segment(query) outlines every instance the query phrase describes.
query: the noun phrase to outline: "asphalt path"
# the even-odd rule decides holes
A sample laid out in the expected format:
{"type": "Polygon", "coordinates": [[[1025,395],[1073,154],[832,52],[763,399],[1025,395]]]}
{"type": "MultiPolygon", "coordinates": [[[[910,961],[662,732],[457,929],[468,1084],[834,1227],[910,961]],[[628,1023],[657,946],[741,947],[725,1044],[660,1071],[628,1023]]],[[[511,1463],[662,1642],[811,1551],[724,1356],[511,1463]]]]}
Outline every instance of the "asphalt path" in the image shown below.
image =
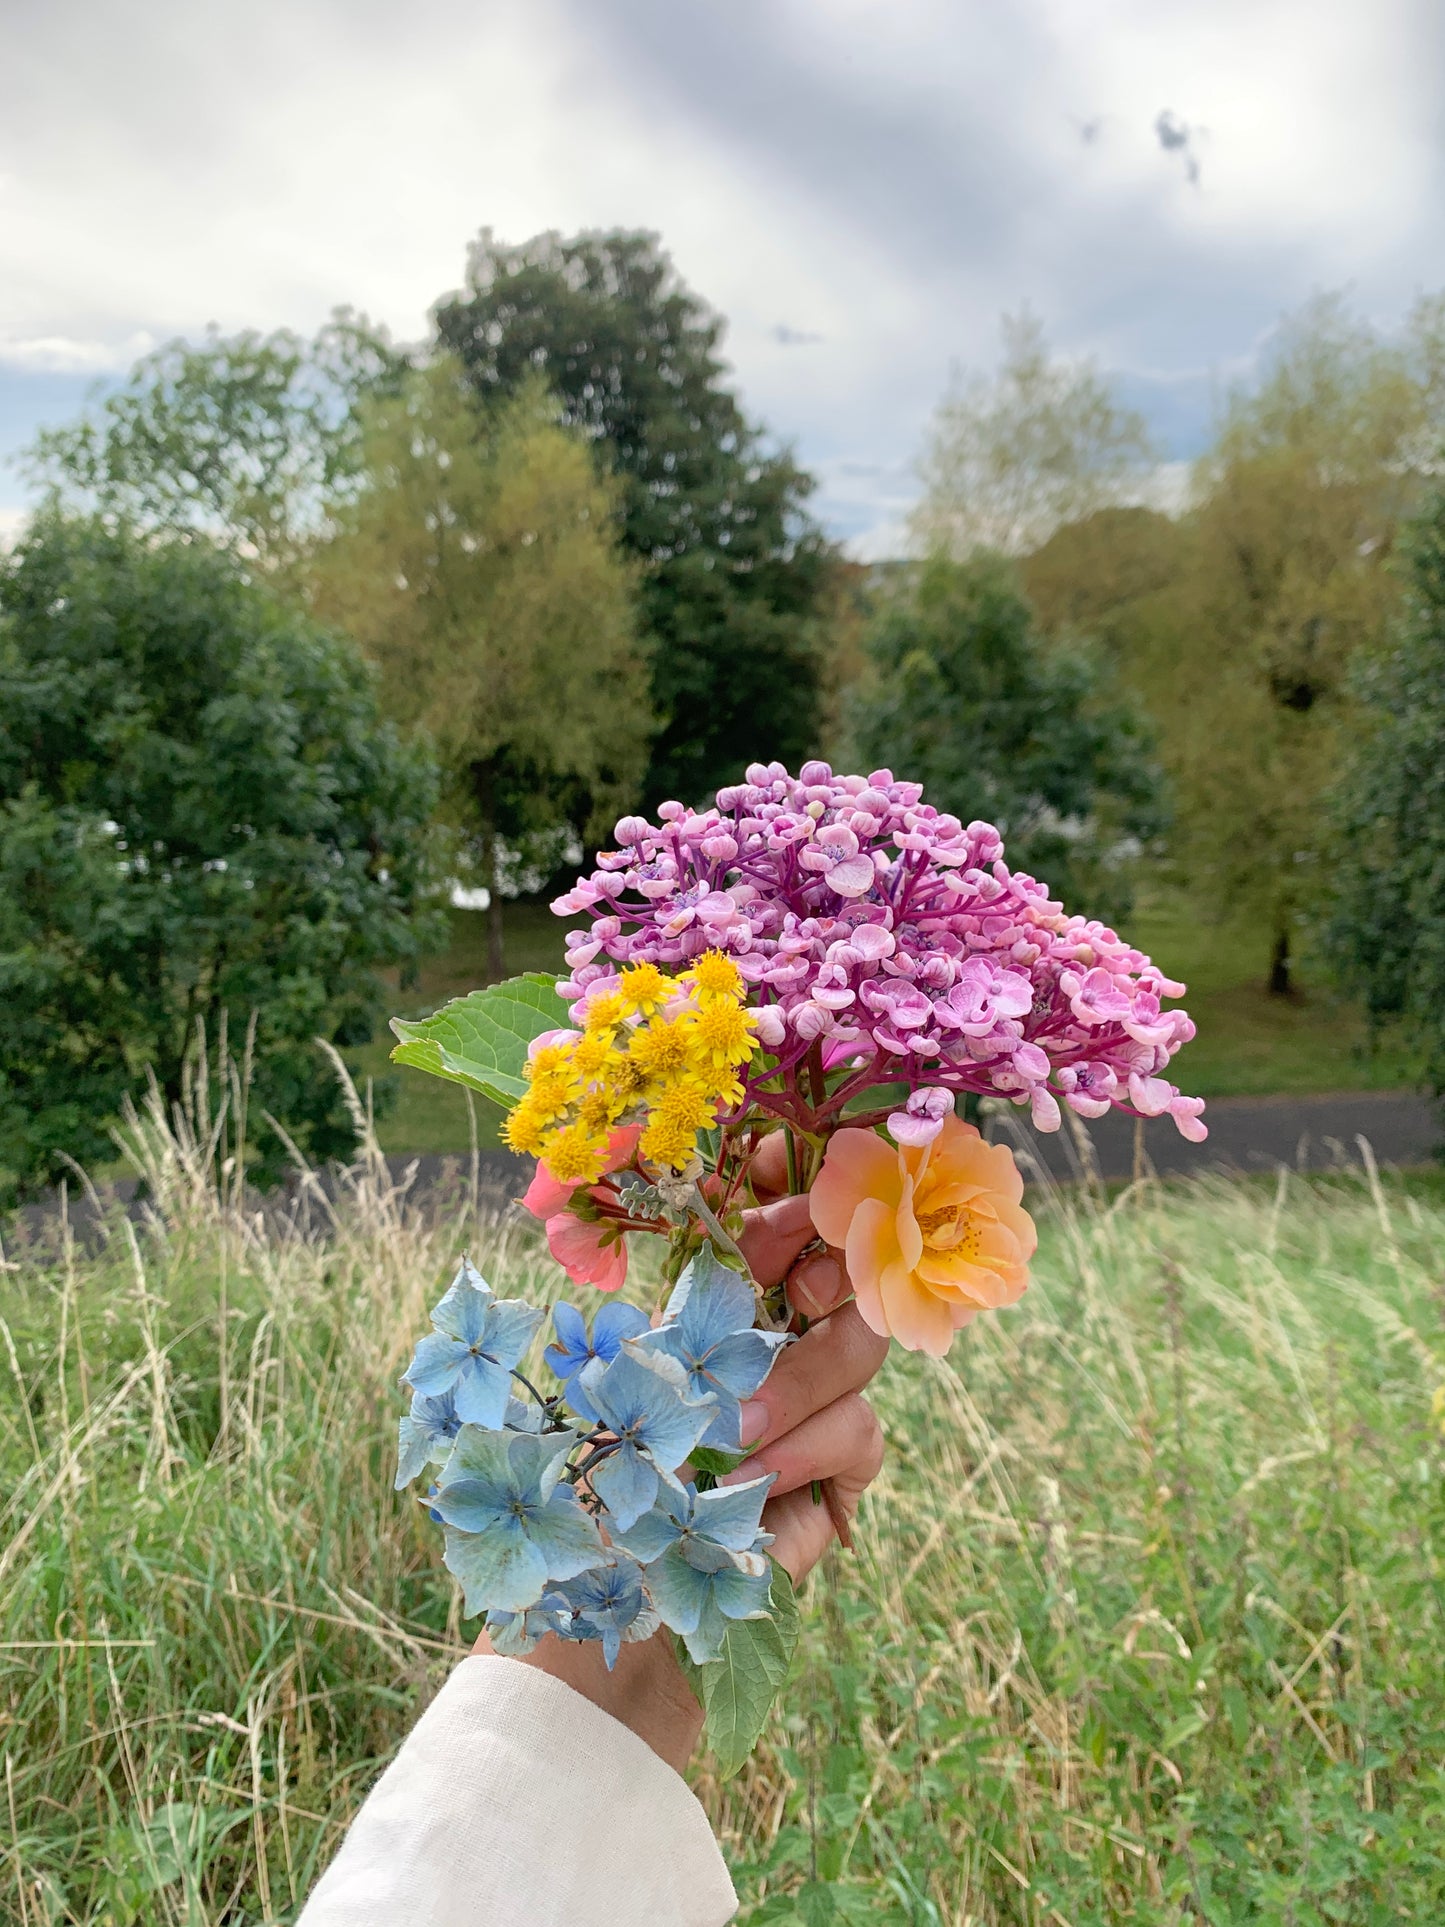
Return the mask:
{"type": "MultiPolygon", "coordinates": [[[[1077,1181],[1093,1170],[1106,1181],[1151,1174],[1170,1177],[1215,1173],[1248,1174],[1276,1170],[1282,1165],[1304,1172],[1362,1166],[1364,1144],[1378,1165],[1404,1167],[1425,1164],[1445,1151],[1445,1132],[1440,1113],[1428,1100],[1414,1094],[1383,1092],[1300,1097],[1221,1099],[1208,1105],[1209,1138],[1198,1146],[1181,1137],[1169,1119],[1140,1121],[1116,1114],[1086,1125],[1066,1115],[1065,1127],[1056,1134],[1035,1134],[1020,1111],[991,1119],[988,1134],[1015,1144],[1028,1177],[1037,1172],[1055,1181],[1077,1181]]],[[[430,1200],[440,1204],[472,1181],[468,1156],[392,1155],[386,1161],[391,1175],[420,1204],[430,1200]]],[[[520,1196],[531,1176],[533,1162],[501,1150],[482,1152],[477,1177],[480,1194],[500,1206],[520,1196]]],[[[9,1249],[52,1241],[62,1208],[58,1193],[25,1207],[5,1229],[9,1249]]],[[[257,1202],[278,1216],[323,1230],[328,1213],[314,1195],[309,1203],[292,1186],[257,1202]]],[[[72,1228],[83,1238],[96,1221],[95,1201],[71,1188],[63,1206],[72,1228]]],[[[132,1218],[143,1214],[133,1179],[105,1187],[102,1210],[121,1206],[132,1218]]],[[[319,1183],[330,1197],[340,1189],[335,1174],[321,1174],[319,1183]]]]}

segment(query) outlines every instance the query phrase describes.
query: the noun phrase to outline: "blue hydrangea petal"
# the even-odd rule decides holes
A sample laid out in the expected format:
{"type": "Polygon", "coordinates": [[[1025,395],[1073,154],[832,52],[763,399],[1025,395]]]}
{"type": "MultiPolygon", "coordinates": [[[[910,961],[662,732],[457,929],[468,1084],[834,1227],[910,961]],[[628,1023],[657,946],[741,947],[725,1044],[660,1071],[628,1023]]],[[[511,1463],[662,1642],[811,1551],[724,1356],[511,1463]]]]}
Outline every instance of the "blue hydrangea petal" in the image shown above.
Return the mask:
{"type": "Polygon", "coordinates": [[[613,1541],[645,1565],[649,1564],[678,1541],[687,1519],[687,1498],[661,1483],[653,1510],[641,1516],[629,1528],[612,1530],[613,1541]]]}
{"type": "Polygon", "coordinates": [[[532,1434],[540,1434],[545,1420],[542,1408],[533,1402],[509,1395],[504,1414],[504,1426],[506,1430],[532,1434]]]}
{"type": "Polygon", "coordinates": [[[764,1555],[756,1555],[763,1568],[761,1573],[753,1574],[728,1566],[712,1576],[711,1598],[723,1615],[730,1619],[752,1619],[765,1616],[769,1605],[771,1573],[764,1555]]]}
{"type": "Polygon", "coordinates": [[[728,1625],[710,1596],[703,1603],[697,1627],[683,1636],[689,1656],[695,1664],[704,1665],[719,1659],[728,1625]]]}
{"type": "Polygon", "coordinates": [[[446,1523],[468,1533],[483,1533],[493,1528],[499,1521],[512,1517],[508,1496],[487,1479],[463,1476],[449,1479],[445,1479],[432,1499],[432,1510],[446,1523]]]}
{"type": "Polygon", "coordinates": [[[428,1396],[442,1396],[455,1385],[458,1374],[471,1355],[468,1347],[450,1336],[434,1332],[426,1335],[419,1342],[403,1382],[411,1387],[413,1391],[428,1396]]]}
{"type": "Polygon", "coordinates": [[[444,1564],[463,1585],[466,1616],[474,1616],[490,1609],[522,1611],[539,1601],[548,1576],[546,1559],[514,1515],[506,1515],[491,1529],[479,1535],[448,1525],[445,1535],[444,1564]]]}
{"type": "Polygon", "coordinates": [[[672,1548],[647,1569],[647,1587],[654,1606],[663,1622],[672,1630],[684,1635],[696,1631],[705,1605],[710,1597],[710,1578],[687,1564],[676,1548],[672,1548]]]}
{"type": "Polygon", "coordinates": [[[589,1476],[592,1487],[605,1506],[619,1531],[625,1531],[653,1507],[658,1491],[658,1473],[654,1465],[630,1442],[623,1442],[615,1452],[599,1462],[589,1476]]]}
{"type": "Polygon", "coordinates": [[[665,1317],[682,1325],[689,1348],[701,1354],[728,1335],[753,1328],[757,1306],[752,1287],[739,1274],[722,1265],[706,1246],[685,1268],[669,1300],[665,1317]]]}
{"type": "Polygon", "coordinates": [[[529,1517],[525,1529],[530,1542],[544,1561],[548,1579],[567,1580],[605,1561],[607,1554],[595,1523],[569,1486],[559,1486],[539,1512],[529,1517]]]}
{"type": "Polygon", "coordinates": [[[455,1279],[444,1296],[432,1310],[431,1317],[434,1328],[471,1348],[481,1341],[485,1330],[488,1312],[494,1301],[494,1293],[467,1260],[463,1260],[455,1279]]]}
{"type": "Polygon", "coordinates": [[[762,1478],[731,1486],[721,1486],[697,1495],[693,1502],[691,1523],[693,1534],[730,1550],[742,1552],[752,1550],[759,1533],[761,1512],[777,1475],[769,1474],[762,1478]]]}
{"type": "Polygon", "coordinates": [[[592,1355],[582,1314],[571,1303],[559,1302],[553,1307],[553,1319],[557,1342],[543,1350],[544,1361],[557,1377],[565,1382],[581,1368],[592,1355]]]}
{"type": "Polygon", "coordinates": [[[510,1373],[506,1367],[489,1359],[469,1354],[456,1380],[454,1393],[457,1412],[466,1423],[490,1429],[499,1429],[503,1425],[512,1385],[510,1373]]]}
{"type": "Polygon", "coordinates": [[[395,1490],[402,1490],[418,1476],[431,1459],[435,1435],[428,1427],[409,1416],[404,1416],[399,1420],[398,1467],[394,1483],[395,1490]]]}
{"type": "Polygon", "coordinates": [[[508,1369],[518,1363],[530,1346],[546,1315],[543,1308],[530,1306],[519,1300],[496,1300],[490,1306],[481,1343],[482,1351],[508,1369]]]}
{"type": "Polygon", "coordinates": [[[718,1388],[736,1398],[750,1398],[769,1375],[778,1352],[787,1341],[787,1334],[771,1334],[756,1330],[734,1333],[719,1340],[707,1353],[702,1363],[711,1389],[718,1388]]]}
{"type": "Polygon", "coordinates": [[[624,1301],[608,1300],[597,1313],[593,1326],[591,1348],[597,1355],[606,1359],[613,1357],[624,1340],[637,1337],[650,1330],[650,1321],[647,1314],[640,1308],[624,1301]]]}

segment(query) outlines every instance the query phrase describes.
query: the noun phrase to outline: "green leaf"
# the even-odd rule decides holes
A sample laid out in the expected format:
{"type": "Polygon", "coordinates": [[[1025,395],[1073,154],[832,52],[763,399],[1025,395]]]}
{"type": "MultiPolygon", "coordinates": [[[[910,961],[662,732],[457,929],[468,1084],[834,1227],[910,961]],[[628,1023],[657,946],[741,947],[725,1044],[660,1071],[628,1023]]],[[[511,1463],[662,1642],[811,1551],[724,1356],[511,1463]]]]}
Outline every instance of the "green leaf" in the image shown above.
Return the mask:
{"type": "Polygon", "coordinates": [[[678,1651],[684,1670],[705,1711],[704,1739],[712,1750],[719,1775],[727,1779],[738,1772],[753,1750],[773,1703],[786,1680],[799,1633],[799,1613],[792,1583],[786,1571],[772,1562],[771,1613],[767,1618],[734,1622],[727,1630],[720,1659],[699,1667],[689,1659],[679,1640],[678,1651]]]}
{"type": "Polygon", "coordinates": [[[527,1091],[523,1074],[529,1043],[542,1032],[567,1027],[570,1010],[557,994],[553,977],[531,973],[453,1000],[429,1018],[411,1022],[393,1017],[390,1025],[401,1041],[391,1052],[392,1060],[467,1086],[510,1111],[527,1091]]]}
{"type": "Polygon", "coordinates": [[[689,1455],[689,1462],[695,1470],[720,1478],[745,1463],[753,1448],[745,1452],[733,1452],[700,1446],[693,1449],[689,1455]]]}

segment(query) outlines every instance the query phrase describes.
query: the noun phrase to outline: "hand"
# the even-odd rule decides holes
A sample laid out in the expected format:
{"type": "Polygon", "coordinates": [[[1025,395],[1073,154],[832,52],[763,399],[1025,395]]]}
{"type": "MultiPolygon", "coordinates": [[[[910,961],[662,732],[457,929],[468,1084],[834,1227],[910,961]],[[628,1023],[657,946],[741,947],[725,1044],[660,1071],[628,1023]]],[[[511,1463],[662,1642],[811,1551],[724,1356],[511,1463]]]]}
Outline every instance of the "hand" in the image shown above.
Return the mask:
{"type": "MultiPolygon", "coordinates": [[[[814,1323],[797,1343],[786,1348],[755,1399],[744,1407],[744,1442],[758,1445],[732,1478],[741,1481],[776,1471],[778,1478],[763,1514],[762,1526],[776,1536],[770,1552],[799,1584],[826,1549],[834,1530],[828,1506],[813,1503],[812,1481],[830,1478],[837,1500],[850,1518],[883,1460],[882,1431],[862,1392],[882,1364],[889,1342],[868,1330],[853,1303],[842,1254],[828,1249],[799,1257],[816,1239],[806,1196],[776,1195],[786,1189],[785,1156],[780,1135],[762,1145],[752,1170],[755,1195],[767,1201],[747,1213],[739,1242],[758,1281],[767,1287],[788,1276],[790,1301],[814,1323]]],[[[650,1640],[621,1648],[616,1667],[608,1673],[599,1645],[546,1638],[523,1661],[561,1680],[627,1725],[680,1773],[685,1767],[701,1733],[703,1714],[675,1657],[671,1634],[664,1631],[650,1640]]],[[[473,1651],[491,1653],[483,1632],[473,1651]]]]}
{"type": "MultiPolygon", "coordinates": [[[[740,1242],[756,1280],[767,1287],[787,1275],[790,1302],[810,1320],[810,1329],[782,1355],[754,1399],[743,1410],[743,1444],[757,1447],[727,1482],[740,1482],[772,1472],[778,1474],[762,1526],[776,1536],[771,1553],[798,1583],[823,1554],[835,1531],[828,1507],[813,1501],[813,1481],[831,1480],[834,1499],[850,1519],[882,1463],[883,1445],[879,1423],[862,1393],[884,1361],[889,1341],[869,1330],[853,1302],[842,1253],[830,1250],[798,1256],[815,1239],[807,1197],[782,1195],[748,1213],[740,1242]]],[[[765,1140],[751,1170],[755,1195],[766,1198],[785,1187],[785,1154],[780,1134],[765,1140]]]]}

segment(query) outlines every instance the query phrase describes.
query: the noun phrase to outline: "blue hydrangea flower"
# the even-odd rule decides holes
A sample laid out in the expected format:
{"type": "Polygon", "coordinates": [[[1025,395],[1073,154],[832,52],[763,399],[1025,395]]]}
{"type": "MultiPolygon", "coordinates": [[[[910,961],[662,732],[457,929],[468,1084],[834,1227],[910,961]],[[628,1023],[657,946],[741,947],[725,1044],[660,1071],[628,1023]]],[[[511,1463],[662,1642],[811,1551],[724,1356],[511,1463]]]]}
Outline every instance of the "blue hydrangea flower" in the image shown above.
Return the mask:
{"type": "Polygon", "coordinates": [[[431,1504],[446,1526],[445,1565],[462,1582],[468,1616],[492,1609],[519,1612],[540,1602],[549,1581],[566,1580],[606,1560],[597,1527],[561,1474],[576,1441],[571,1433],[542,1436],[487,1430],[468,1424],[461,1429],[431,1504]]]}
{"type": "Polygon", "coordinates": [[[694,1663],[702,1665],[719,1657],[729,1621],[765,1618],[770,1601],[771,1567],[763,1552],[737,1552],[694,1538],[671,1547],[646,1570],[647,1587],[661,1620],[681,1636],[694,1663]]]}
{"type": "Polygon", "coordinates": [[[486,1616],[485,1627],[495,1652],[505,1656],[522,1657],[533,1651],[541,1639],[551,1633],[570,1638],[572,1611],[569,1602],[549,1590],[537,1606],[518,1612],[490,1611],[486,1616]]]}
{"type": "Polygon", "coordinates": [[[713,1401],[692,1398],[686,1374],[668,1355],[640,1356],[630,1340],[609,1363],[596,1358],[580,1371],[581,1387],[602,1424],[616,1435],[617,1444],[589,1475],[591,1485],[619,1529],[625,1529],[653,1507],[661,1478],[670,1480],[706,1431],[714,1411],[713,1401]]]}
{"type": "Polygon", "coordinates": [[[457,1412],[454,1396],[447,1392],[437,1397],[414,1393],[409,1412],[399,1420],[398,1463],[394,1489],[400,1490],[411,1483],[430,1462],[444,1463],[463,1421],[457,1412]]]}
{"type": "Polygon", "coordinates": [[[621,1644],[651,1637],[661,1622],[643,1590],[641,1567],[632,1558],[614,1553],[606,1565],[590,1569],[559,1589],[576,1614],[569,1636],[579,1639],[601,1639],[605,1662],[610,1671],[615,1665],[621,1644]]]}
{"type": "Polygon", "coordinates": [[[608,1363],[616,1356],[622,1342],[650,1329],[648,1315],[637,1307],[623,1301],[608,1301],[597,1312],[589,1339],[583,1315],[568,1302],[555,1305],[553,1315],[558,1342],[543,1351],[544,1362],[564,1384],[571,1408],[594,1424],[601,1422],[578,1382],[579,1373],[596,1357],[608,1363]]]}
{"type": "Polygon", "coordinates": [[[524,1355],[546,1313],[519,1301],[498,1300],[468,1259],[464,1259],[452,1285],[431,1314],[435,1330],[420,1341],[404,1380],[414,1391],[433,1398],[452,1393],[457,1413],[465,1423],[496,1429],[503,1426],[512,1385],[511,1370],[524,1355]]]}
{"type": "Polygon", "coordinates": [[[741,1402],[751,1397],[767,1377],[779,1350],[790,1341],[788,1335],[754,1329],[756,1302],[747,1280],[721,1264],[707,1246],[685,1268],[670,1298],[664,1324],[636,1339],[640,1351],[668,1353],[684,1366],[695,1395],[711,1395],[716,1401],[717,1413],[701,1443],[725,1451],[741,1451],[739,1416],[741,1402]]]}
{"type": "Polygon", "coordinates": [[[646,1566],[652,1564],[671,1548],[701,1545],[731,1553],[759,1552],[772,1543],[772,1535],[760,1529],[761,1512],[777,1475],[770,1474],[765,1477],[700,1493],[694,1487],[660,1486],[655,1507],[628,1528],[613,1531],[614,1542],[646,1566]]]}

